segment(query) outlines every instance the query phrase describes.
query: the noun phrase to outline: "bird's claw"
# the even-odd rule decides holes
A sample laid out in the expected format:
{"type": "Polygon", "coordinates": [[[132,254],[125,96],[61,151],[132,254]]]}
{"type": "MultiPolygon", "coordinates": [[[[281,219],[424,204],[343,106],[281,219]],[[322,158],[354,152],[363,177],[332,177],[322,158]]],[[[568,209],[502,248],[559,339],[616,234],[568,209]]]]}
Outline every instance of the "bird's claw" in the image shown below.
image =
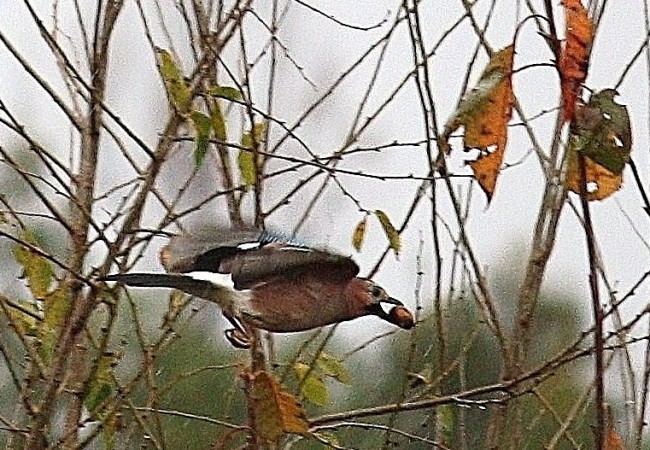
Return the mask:
{"type": "Polygon", "coordinates": [[[234,347],[243,349],[247,349],[251,347],[251,339],[249,335],[244,331],[240,329],[234,328],[233,329],[229,329],[224,332],[225,336],[228,340],[234,347]]]}

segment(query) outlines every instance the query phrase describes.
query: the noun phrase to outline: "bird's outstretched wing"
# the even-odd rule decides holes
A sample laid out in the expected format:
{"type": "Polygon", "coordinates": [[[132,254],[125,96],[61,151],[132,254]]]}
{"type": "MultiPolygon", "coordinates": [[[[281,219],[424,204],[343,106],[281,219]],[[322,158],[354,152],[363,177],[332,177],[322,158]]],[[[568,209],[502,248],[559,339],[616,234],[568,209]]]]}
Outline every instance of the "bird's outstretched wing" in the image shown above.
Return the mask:
{"type": "Polygon", "coordinates": [[[297,277],[306,271],[318,271],[326,277],[341,279],[348,279],[358,275],[359,266],[349,257],[323,250],[304,246],[282,235],[254,229],[242,229],[238,230],[220,230],[215,233],[211,244],[208,240],[197,240],[187,236],[174,237],[161,253],[161,259],[168,272],[211,272],[231,275],[236,290],[248,289],[281,277],[297,277]]]}

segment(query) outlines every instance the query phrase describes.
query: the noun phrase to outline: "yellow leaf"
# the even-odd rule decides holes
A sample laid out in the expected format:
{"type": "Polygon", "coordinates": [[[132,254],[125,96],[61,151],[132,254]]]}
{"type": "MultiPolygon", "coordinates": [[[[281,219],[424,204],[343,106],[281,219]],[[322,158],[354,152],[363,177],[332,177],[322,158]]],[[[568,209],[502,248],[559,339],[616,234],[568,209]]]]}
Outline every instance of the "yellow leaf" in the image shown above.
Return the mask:
{"type": "Polygon", "coordinates": [[[207,94],[233,101],[237,101],[242,99],[242,95],[240,91],[236,88],[227,86],[218,86],[207,90],[207,94]]]}
{"type": "Polygon", "coordinates": [[[268,441],[277,442],[284,434],[289,433],[305,435],[309,435],[309,426],[303,409],[294,396],[285,391],[280,383],[271,375],[264,371],[243,375],[247,385],[247,398],[249,405],[249,410],[253,413],[255,429],[259,436],[268,441]]]}
{"type": "Polygon", "coordinates": [[[157,57],[160,70],[170,101],[176,110],[182,114],[189,112],[191,105],[191,91],[184,78],[183,74],[178,65],[175,59],[171,53],[164,49],[156,48],[157,57]]]}
{"type": "Polygon", "coordinates": [[[325,352],[320,352],[316,361],[318,367],[323,374],[334,379],[343,384],[349,385],[351,381],[346,369],[341,360],[325,352]]]}
{"type": "Polygon", "coordinates": [[[251,131],[243,134],[241,142],[242,149],[241,147],[238,157],[238,163],[242,180],[247,188],[254,186],[257,182],[257,171],[262,162],[261,159],[255,162],[255,154],[253,149],[258,146],[264,137],[266,130],[266,123],[256,123],[251,131]]]}
{"type": "Polygon", "coordinates": [[[240,172],[241,178],[243,182],[247,189],[255,185],[257,181],[257,166],[255,163],[254,153],[252,150],[244,149],[240,149],[238,157],[238,164],[240,172]]]}
{"type": "Polygon", "coordinates": [[[211,117],[212,125],[216,139],[223,142],[227,142],[227,133],[226,122],[221,109],[219,103],[215,101],[213,105],[212,113],[211,117]]]}
{"type": "Polygon", "coordinates": [[[378,219],[389,241],[389,245],[393,250],[396,256],[398,256],[401,249],[401,240],[398,232],[392,224],[388,216],[384,212],[380,210],[376,210],[374,213],[378,219]]]}
{"type": "MultiPolygon", "coordinates": [[[[49,261],[39,254],[26,247],[18,244],[14,249],[14,256],[17,262],[22,266],[27,283],[35,299],[43,298],[47,294],[53,278],[53,270],[49,261]]],[[[28,231],[24,231],[21,237],[26,244],[30,244],[34,247],[38,247],[37,241],[34,235],[28,231]]]]}
{"type": "MultiPolygon", "coordinates": [[[[585,156],[586,179],[587,189],[587,198],[589,201],[596,200],[601,200],[609,196],[618,190],[622,184],[622,173],[617,175],[585,156]]],[[[567,172],[567,188],[576,193],[580,193],[581,177],[581,173],[579,163],[579,158],[577,152],[570,147],[568,151],[567,172]]]]}
{"type": "Polygon", "coordinates": [[[361,248],[365,235],[367,219],[366,215],[356,226],[352,238],[352,243],[357,252],[359,252],[361,248]]]}
{"type": "Polygon", "coordinates": [[[306,400],[317,406],[324,406],[330,403],[328,390],[321,376],[314,370],[310,370],[310,367],[306,364],[300,362],[296,362],[293,367],[295,373],[301,385],[301,393],[306,400]]]}
{"type": "Polygon", "coordinates": [[[561,82],[563,117],[565,121],[573,119],[575,112],[575,106],[581,86],[587,75],[589,51],[594,36],[592,23],[580,0],[564,0],[563,5],[565,10],[566,40],[560,55],[559,66],[561,82]]]}
{"type": "Polygon", "coordinates": [[[466,149],[478,149],[480,153],[476,160],[469,162],[477,180],[490,201],[492,197],[501,166],[507,141],[507,126],[512,114],[513,103],[512,92],[512,71],[515,46],[511,45],[493,54],[491,59],[481,76],[476,86],[464,96],[455,112],[446,124],[441,141],[441,146],[443,150],[449,151],[449,146],[447,142],[452,133],[461,126],[465,127],[464,145],[466,149]]]}

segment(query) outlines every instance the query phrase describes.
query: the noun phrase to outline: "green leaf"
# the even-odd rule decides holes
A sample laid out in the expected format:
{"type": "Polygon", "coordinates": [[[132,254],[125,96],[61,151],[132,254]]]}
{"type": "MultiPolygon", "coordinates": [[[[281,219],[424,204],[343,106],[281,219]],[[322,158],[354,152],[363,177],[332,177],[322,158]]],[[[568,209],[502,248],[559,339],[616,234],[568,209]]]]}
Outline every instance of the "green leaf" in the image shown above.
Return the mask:
{"type": "Polygon", "coordinates": [[[9,307],[7,310],[9,316],[15,326],[19,328],[21,334],[28,336],[37,337],[41,321],[40,321],[33,315],[39,316],[40,314],[37,306],[33,301],[17,300],[12,301],[26,311],[34,313],[34,315],[24,312],[17,308],[9,307]]]}
{"type": "MultiPolygon", "coordinates": [[[[21,266],[28,285],[34,297],[36,299],[45,297],[53,280],[53,270],[49,261],[42,256],[28,248],[18,244],[14,249],[14,256],[16,260],[21,266]]],[[[23,241],[35,247],[39,247],[37,241],[34,235],[25,229],[21,237],[23,241]]]]}
{"type": "Polygon", "coordinates": [[[572,129],[577,149],[593,161],[616,175],[621,174],[625,166],[629,160],[632,142],[630,120],[626,107],[615,102],[614,98],[618,93],[612,89],[607,89],[592,95],[588,104],[578,110],[572,129]]]}
{"type": "Polygon", "coordinates": [[[384,212],[380,210],[376,210],[374,213],[378,219],[388,239],[390,247],[394,252],[397,257],[401,249],[401,240],[398,232],[391,222],[388,216],[384,212]]]}
{"type": "Polygon", "coordinates": [[[341,361],[332,355],[321,351],[316,361],[317,366],[322,373],[327,376],[335,379],[341,383],[348,385],[351,385],[351,379],[341,361]]]}
{"type": "Polygon", "coordinates": [[[352,238],[352,243],[356,251],[359,252],[361,249],[365,235],[367,220],[367,215],[356,225],[352,238]]]}
{"type": "Polygon", "coordinates": [[[93,381],[91,381],[89,389],[84,399],[84,404],[94,419],[102,419],[101,415],[96,415],[96,410],[101,404],[105,400],[110,396],[113,390],[112,376],[111,375],[113,366],[117,360],[116,354],[111,353],[106,353],[100,357],[93,381]]]}
{"type": "Polygon", "coordinates": [[[44,319],[41,330],[42,354],[45,360],[49,360],[52,356],[55,344],[64,322],[68,314],[70,304],[67,289],[60,288],[48,294],[43,300],[44,308],[44,319]]]}
{"type": "Polygon", "coordinates": [[[195,130],[195,143],[194,154],[195,164],[197,168],[201,166],[209,147],[209,140],[212,127],[212,119],[200,111],[194,110],[189,114],[195,130]]]}
{"type": "Polygon", "coordinates": [[[225,86],[218,86],[208,90],[207,93],[210,95],[222,98],[229,100],[241,100],[242,96],[241,92],[237,89],[233,87],[225,86]]]}
{"type": "Polygon", "coordinates": [[[301,382],[301,393],[305,399],[315,405],[320,406],[328,405],[330,401],[327,388],[321,377],[313,370],[309,371],[309,365],[299,362],[294,364],[293,368],[299,381],[301,382]]]}
{"type": "Polygon", "coordinates": [[[164,49],[156,47],[156,51],[161,74],[167,90],[171,103],[178,112],[182,114],[189,112],[191,105],[192,96],[191,91],[185,80],[182,72],[177,64],[175,59],[171,53],[164,49]]]}
{"type": "Polygon", "coordinates": [[[214,102],[211,118],[212,122],[212,126],[214,130],[214,134],[217,140],[224,142],[228,141],[227,140],[227,135],[226,122],[221,109],[218,102],[214,102]]]}
{"type": "Polygon", "coordinates": [[[255,145],[259,145],[263,141],[266,130],[266,123],[262,122],[254,124],[252,131],[246,132],[242,137],[241,146],[252,149],[255,145]]]}
{"type": "Polygon", "coordinates": [[[451,405],[440,405],[436,410],[438,425],[438,431],[443,439],[442,442],[449,442],[453,436],[454,418],[454,413],[453,409],[451,405]]]}
{"type": "Polygon", "coordinates": [[[104,450],[114,450],[116,447],[116,434],[121,425],[121,416],[116,413],[112,413],[108,418],[103,419],[103,426],[102,435],[104,443],[104,450]]]}

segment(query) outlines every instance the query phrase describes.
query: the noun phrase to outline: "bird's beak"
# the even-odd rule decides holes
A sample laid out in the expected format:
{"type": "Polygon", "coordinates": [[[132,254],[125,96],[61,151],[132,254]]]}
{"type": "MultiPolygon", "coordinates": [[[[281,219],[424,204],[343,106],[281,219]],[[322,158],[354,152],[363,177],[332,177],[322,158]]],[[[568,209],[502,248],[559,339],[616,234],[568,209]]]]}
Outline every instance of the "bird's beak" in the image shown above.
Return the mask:
{"type": "Polygon", "coordinates": [[[388,303],[394,305],[400,306],[404,306],[402,302],[401,301],[391,297],[386,298],[378,302],[379,304],[384,303],[388,303]]]}
{"type": "Polygon", "coordinates": [[[388,322],[405,329],[411,329],[414,325],[414,320],[412,315],[404,306],[402,302],[392,297],[387,298],[373,303],[369,305],[367,310],[369,314],[375,315],[388,322]],[[385,311],[380,303],[385,303],[395,305],[389,312],[385,311]]]}

